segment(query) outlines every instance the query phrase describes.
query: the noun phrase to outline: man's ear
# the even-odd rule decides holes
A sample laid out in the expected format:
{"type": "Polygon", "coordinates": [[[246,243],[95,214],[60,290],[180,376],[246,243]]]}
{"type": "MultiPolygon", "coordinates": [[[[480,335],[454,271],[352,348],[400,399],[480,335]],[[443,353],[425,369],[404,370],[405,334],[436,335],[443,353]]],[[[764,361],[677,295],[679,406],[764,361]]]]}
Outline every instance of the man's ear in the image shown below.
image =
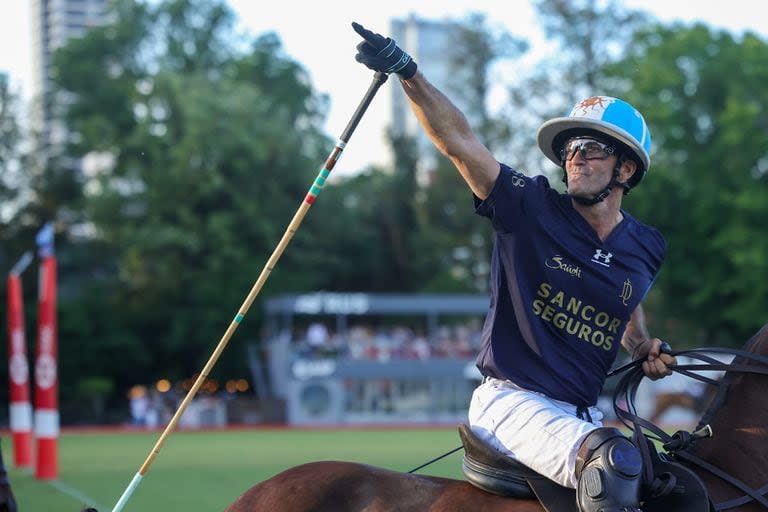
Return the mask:
{"type": "Polygon", "coordinates": [[[626,159],[621,166],[619,180],[624,183],[625,183],[634,175],[637,170],[637,163],[632,159],[626,159]]]}

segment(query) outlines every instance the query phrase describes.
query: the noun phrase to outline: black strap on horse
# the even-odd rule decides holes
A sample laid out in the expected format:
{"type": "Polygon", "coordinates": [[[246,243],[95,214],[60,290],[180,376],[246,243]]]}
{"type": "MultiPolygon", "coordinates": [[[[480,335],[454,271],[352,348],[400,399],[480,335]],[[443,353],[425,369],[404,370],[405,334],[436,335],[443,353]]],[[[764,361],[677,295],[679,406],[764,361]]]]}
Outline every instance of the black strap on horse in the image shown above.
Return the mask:
{"type": "Polygon", "coordinates": [[[463,449],[463,445],[449,451],[435,458],[431,459],[431,460],[416,467],[407,472],[407,473],[411,474],[440,460],[458,451],[463,449]]]}
{"type": "MultiPolygon", "coordinates": [[[[694,432],[678,431],[671,436],[653,423],[638,416],[635,405],[635,397],[640,383],[645,376],[642,367],[643,359],[638,359],[610,372],[607,377],[623,374],[614,392],[613,404],[614,412],[621,422],[633,432],[633,439],[641,452],[644,464],[644,485],[659,496],[670,492],[676,483],[661,475],[653,475],[648,444],[644,438],[661,441],[663,447],[673,458],[701,468],[720,478],[746,494],[741,497],[712,505],[716,511],[727,510],[754,501],[768,508],[768,483],[759,489],[755,489],[713,465],[690,453],[687,449],[698,439],[712,436],[712,430],[708,423],[711,415],[707,414],[701,419],[694,432]]],[[[737,349],[711,347],[694,349],[676,352],[664,350],[674,356],[686,356],[701,363],[670,366],[671,370],[707,384],[720,387],[727,384],[724,379],[719,381],[697,373],[699,371],[719,371],[768,375],[768,357],[763,356],[737,349]],[[724,363],[713,357],[713,353],[739,357],[738,362],[724,363]]],[[[708,411],[716,411],[720,404],[714,402],[708,411]]],[[[716,400],[722,401],[725,397],[725,393],[718,393],[716,400]]]]}

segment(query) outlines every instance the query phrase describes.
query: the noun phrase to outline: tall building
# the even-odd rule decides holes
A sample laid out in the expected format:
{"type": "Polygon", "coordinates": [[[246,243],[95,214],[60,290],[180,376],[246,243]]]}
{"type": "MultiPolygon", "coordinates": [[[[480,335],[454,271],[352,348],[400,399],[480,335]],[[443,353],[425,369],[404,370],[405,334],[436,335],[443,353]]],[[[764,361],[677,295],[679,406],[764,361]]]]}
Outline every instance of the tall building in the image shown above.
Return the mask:
{"type": "MultiPolygon", "coordinates": [[[[391,24],[392,38],[415,59],[420,69],[436,87],[448,95],[452,102],[467,115],[471,116],[467,95],[458,93],[457,84],[463,81],[456,76],[461,73],[457,65],[461,57],[451,51],[457,49],[456,40],[459,30],[457,22],[446,19],[440,21],[420,19],[411,14],[408,18],[393,20],[391,24]]],[[[439,156],[436,150],[423,131],[411,111],[402,88],[398,86],[391,88],[389,115],[387,120],[388,128],[398,135],[406,135],[416,140],[418,152],[417,172],[421,181],[427,179],[428,173],[434,170],[439,156]]],[[[393,155],[390,149],[388,164],[393,164],[393,155]]]]}
{"type": "Polygon", "coordinates": [[[71,38],[83,36],[89,29],[106,23],[109,19],[109,0],[30,0],[32,33],[32,74],[31,93],[34,107],[32,112],[33,126],[42,136],[40,151],[44,154],[53,146],[63,143],[66,137],[66,128],[53,120],[53,106],[62,99],[51,96],[50,80],[51,60],[54,51],[62,46],[71,38]]]}

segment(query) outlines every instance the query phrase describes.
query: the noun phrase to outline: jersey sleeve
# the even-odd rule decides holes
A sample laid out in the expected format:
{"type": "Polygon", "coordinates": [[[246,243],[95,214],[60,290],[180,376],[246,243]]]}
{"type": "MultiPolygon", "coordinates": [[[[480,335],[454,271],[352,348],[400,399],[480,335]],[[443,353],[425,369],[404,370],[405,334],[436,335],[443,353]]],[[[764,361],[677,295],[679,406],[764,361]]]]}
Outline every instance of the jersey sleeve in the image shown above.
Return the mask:
{"type": "Polygon", "coordinates": [[[643,259],[646,263],[648,272],[655,278],[660,270],[666,257],[667,249],[667,245],[664,236],[655,228],[636,221],[635,228],[633,234],[637,242],[637,245],[642,248],[643,254],[643,259]]]}
{"type": "Polygon", "coordinates": [[[639,243],[638,247],[642,248],[641,261],[645,263],[646,270],[651,277],[651,279],[646,289],[642,291],[641,300],[645,300],[644,299],[657,280],[664,261],[666,257],[667,247],[665,238],[658,230],[654,228],[641,223],[637,224],[636,234],[639,243]]]}
{"type": "Polygon", "coordinates": [[[550,188],[547,179],[543,176],[529,177],[505,164],[501,164],[500,173],[488,197],[484,201],[474,196],[475,212],[480,215],[490,219],[496,231],[503,232],[512,232],[520,225],[520,221],[528,215],[535,214],[535,207],[550,188]]]}
{"type": "Polygon", "coordinates": [[[667,248],[666,240],[660,232],[654,228],[650,228],[651,230],[651,234],[650,236],[653,241],[655,248],[654,253],[656,257],[656,273],[658,273],[663,263],[666,258],[667,248]]]}

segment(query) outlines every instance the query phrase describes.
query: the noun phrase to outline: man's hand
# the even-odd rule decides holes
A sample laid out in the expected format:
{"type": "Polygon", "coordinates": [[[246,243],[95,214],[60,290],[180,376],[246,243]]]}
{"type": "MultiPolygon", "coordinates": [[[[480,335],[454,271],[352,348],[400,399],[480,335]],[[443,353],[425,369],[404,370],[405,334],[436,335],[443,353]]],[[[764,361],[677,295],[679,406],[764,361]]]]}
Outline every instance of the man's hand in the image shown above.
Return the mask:
{"type": "Polygon", "coordinates": [[[413,59],[396,44],[394,40],[368,30],[354,21],[351,27],[365,40],[357,45],[357,51],[356,60],[374,71],[388,73],[397,73],[404,79],[410,79],[416,72],[417,66],[413,59]]]}
{"type": "Polygon", "coordinates": [[[670,367],[677,364],[676,358],[670,354],[662,352],[662,341],[657,338],[649,339],[634,351],[637,358],[645,357],[647,359],[641,365],[646,376],[652,380],[656,380],[672,374],[670,367]]]}

